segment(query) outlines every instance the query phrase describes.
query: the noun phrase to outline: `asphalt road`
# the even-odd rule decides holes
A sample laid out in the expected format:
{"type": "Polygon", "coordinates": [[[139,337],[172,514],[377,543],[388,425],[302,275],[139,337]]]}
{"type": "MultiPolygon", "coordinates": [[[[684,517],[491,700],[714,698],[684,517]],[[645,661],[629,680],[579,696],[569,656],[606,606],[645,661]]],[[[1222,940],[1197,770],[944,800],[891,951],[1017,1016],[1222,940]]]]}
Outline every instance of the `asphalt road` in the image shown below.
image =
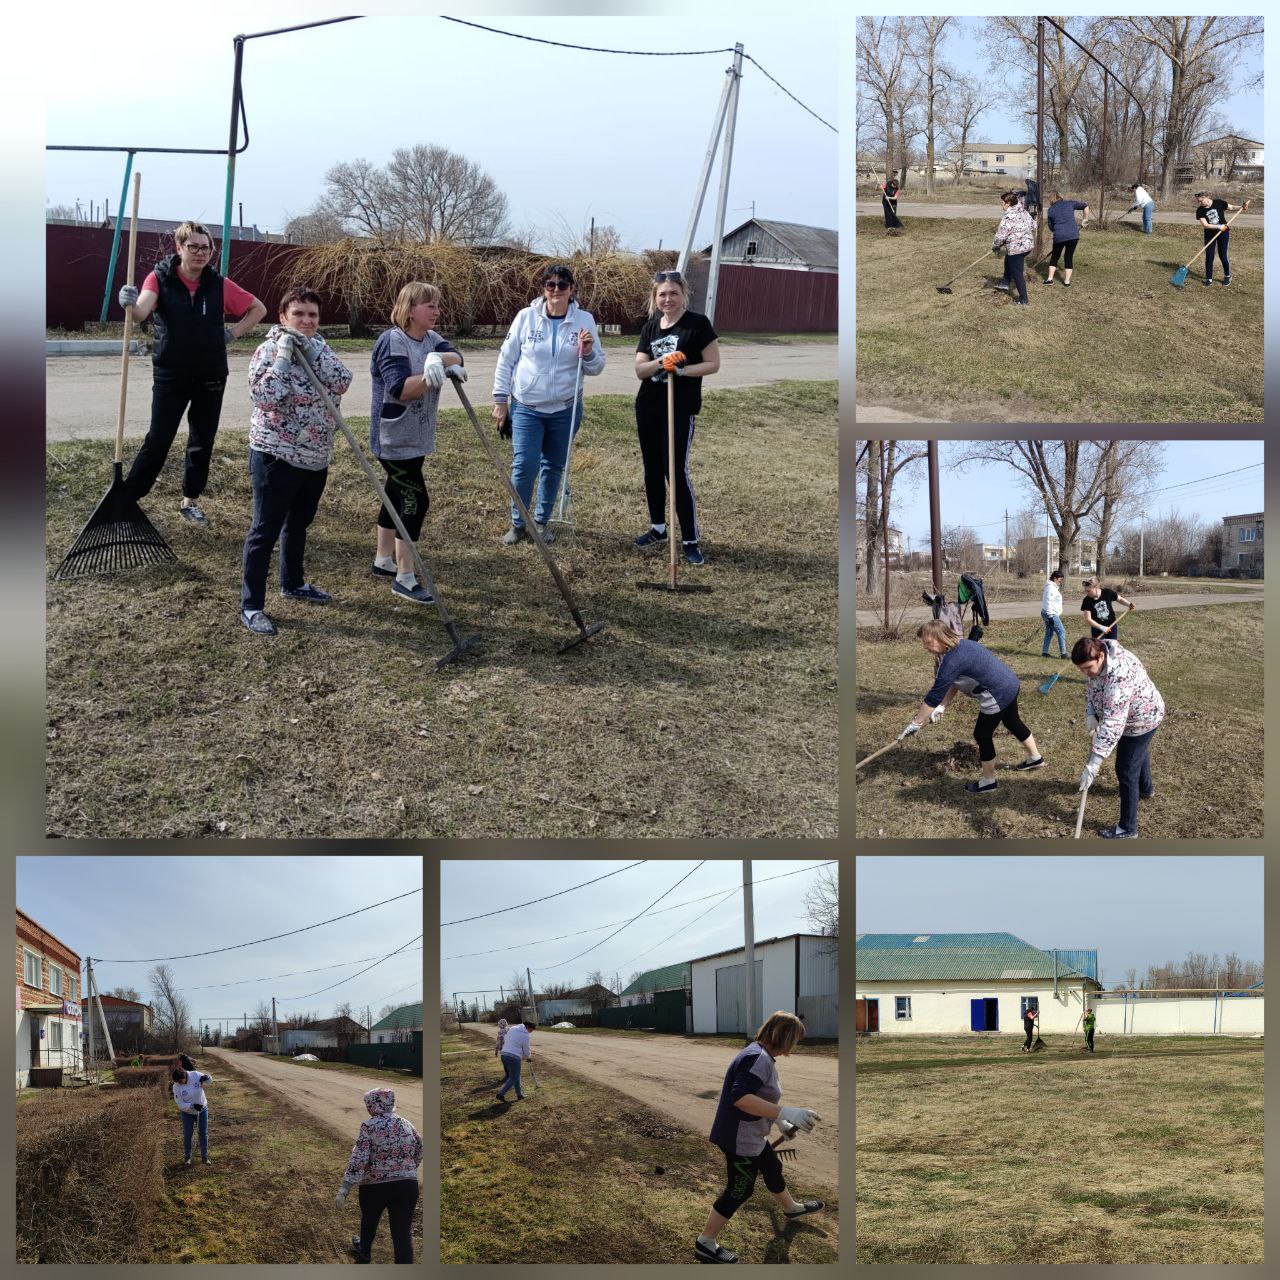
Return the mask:
{"type": "MultiPolygon", "coordinates": [[[[354,1143],[361,1123],[370,1116],[363,1102],[363,1094],[373,1088],[392,1087],[396,1097],[396,1112],[410,1121],[421,1135],[423,1131],[424,1101],[422,1082],[415,1077],[407,1076],[395,1081],[380,1077],[360,1075],[352,1072],[294,1065],[290,1062],[232,1050],[206,1048],[201,1051],[200,1060],[215,1064],[224,1058],[267,1090],[284,1096],[294,1105],[308,1112],[340,1136],[354,1143]]],[[[212,1064],[207,1070],[216,1080],[217,1066],[212,1064]]]]}
{"type": "MultiPolygon", "coordinates": [[[[114,438],[120,383],[119,351],[113,356],[50,356],[46,358],[46,440],[53,441],[114,438]]],[[[706,390],[758,386],[781,380],[835,380],[837,376],[837,344],[804,342],[791,344],[721,344],[721,372],[704,383],[706,390]]],[[[137,437],[145,435],[149,425],[152,374],[149,356],[130,359],[124,435],[137,437]]],[[[606,368],[600,375],[584,379],[585,400],[600,394],[634,394],[637,386],[632,350],[606,347],[606,368]]],[[[247,430],[252,407],[246,383],[250,355],[234,353],[229,357],[230,371],[220,419],[223,426],[247,430]]],[[[488,413],[497,350],[484,350],[466,354],[469,397],[483,415],[488,413]]],[[[355,377],[340,407],[354,416],[368,416],[372,394],[367,354],[338,353],[355,377]]],[[[447,391],[444,404],[457,403],[453,391],[447,391]]]]}
{"type": "MultiPolygon", "coordinates": [[[[669,1035],[611,1035],[565,1034],[540,1029],[532,1034],[533,1065],[545,1090],[555,1089],[554,1065],[562,1065],[587,1078],[633,1097],[704,1137],[710,1131],[726,1069],[736,1052],[732,1046],[718,1042],[701,1043],[669,1035]]],[[[797,1185],[796,1195],[809,1192],[808,1178],[830,1190],[838,1188],[838,1060],[835,1056],[803,1055],[782,1059],[777,1066],[785,1104],[812,1107],[823,1117],[812,1133],[799,1135],[795,1143],[799,1155],[787,1180],[797,1185]]],[[[495,1040],[496,1027],[486,1024],[463,1024],[495,1040]]],[[[534,1086],[526,1073],[521,1080],[526,1093],[534,1086]]],[[[495,1061],[495,1093],[502,1067],[495,1061]]]]}
{"type": "MultiPolygon", "coordinates": [[[[994,194],[990,202],[960,204],[898,201],[898,213],[902,218],[991,219],[994,223],[999,221],[1001,209],[999,194],[994,194]]],[[[1195,225],[1191,217],[1189,201],[1185,208],[1180,205],[1168,211],[1157,207],[1153,221],[1159,224],[1181,224],[1194,229],[1195,225]]],[[[1264,227],[1264,214],[1245,213],[1237,214],[1232,223],[1233,227],[1264,227]]],[[[878,200],[857,202],[856,211],[858,216],[882,215],[882,209],[878,200]]],[[[1140,232],[1141,220],[1139,213],[1133,213],[1125,221],[1125,225],[1132,223],[1140,232]]],[[[1123,208],[1107,208],[1106,215],[1109,222],[1124,212],[1123,208]]]]}

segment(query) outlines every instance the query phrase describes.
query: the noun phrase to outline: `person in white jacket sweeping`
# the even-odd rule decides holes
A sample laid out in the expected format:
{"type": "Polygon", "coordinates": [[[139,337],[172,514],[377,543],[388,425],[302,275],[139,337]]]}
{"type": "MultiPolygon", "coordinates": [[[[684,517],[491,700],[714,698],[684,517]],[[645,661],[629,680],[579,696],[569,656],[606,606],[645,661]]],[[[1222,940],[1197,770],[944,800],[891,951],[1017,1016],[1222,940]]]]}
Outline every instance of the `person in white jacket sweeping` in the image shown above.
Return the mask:
{"type": "Polygon", "coordinates": [[[208,1152],[208,1107],[203,1085],[212,1082],[212,1077],[197,1070],[193,1060],[183,1053],[180,1057],[181,1066],[174,1068],[172,1072],[172,1092],[181,1114],[185,1164],[190,1165],[192,1161],[192,1144],[193,1132],[198,1128],[200,1153],[203,1164],[211,1164],[208,1152]]]}
{"type": "MultiPolygon", "coordinates": [[[[571,440],[581,422],[581,401],[576,395],[579,366],[588,377],[601,374],[606,363],[594,317],[576,303],[574,277],[568,265],[554,264],[544,270],[541,280],[542,296],[517,314],[501,347],[496,364],[493,391],[493,416],[501,435],[513,439],[512,481],[526,507],[530,509],[545,542],[553,540],[547,526],[559,488],[571,440]],[[532,503],[535,479],[539,487],[536,509],[532,503]]],[[[511,525],[501,541],[512,546],[529,536],[514,501],[511,505],[511,525]]]]}

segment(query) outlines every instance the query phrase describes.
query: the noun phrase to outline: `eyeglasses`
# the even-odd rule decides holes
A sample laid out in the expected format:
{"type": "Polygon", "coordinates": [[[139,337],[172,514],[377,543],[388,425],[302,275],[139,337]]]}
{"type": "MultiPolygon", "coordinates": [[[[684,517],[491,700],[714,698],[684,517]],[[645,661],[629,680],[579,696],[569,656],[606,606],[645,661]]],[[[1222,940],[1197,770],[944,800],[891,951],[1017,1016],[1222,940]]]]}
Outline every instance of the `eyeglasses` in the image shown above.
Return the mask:
{"type": "Polygon", "coordinates": [[[181,247],[194,254],[207,254],[212,252],[212,247],[209,245],[194,245],[187,243],[181,247]]]}
{"type": "Polygon", "coordinates": [[[661,271],[656,273],[653,279],[655,283],[671,282],[672,283],[683,284],[684,280],[682,274],[678,271],[661,271]]]}
{"type": "Polygon", "coordinates": [[[543,282],[543,288],[555,291],[564,291],[569,289],[573,286],[569,282],[562,280],[551,280],[543,282]]]}

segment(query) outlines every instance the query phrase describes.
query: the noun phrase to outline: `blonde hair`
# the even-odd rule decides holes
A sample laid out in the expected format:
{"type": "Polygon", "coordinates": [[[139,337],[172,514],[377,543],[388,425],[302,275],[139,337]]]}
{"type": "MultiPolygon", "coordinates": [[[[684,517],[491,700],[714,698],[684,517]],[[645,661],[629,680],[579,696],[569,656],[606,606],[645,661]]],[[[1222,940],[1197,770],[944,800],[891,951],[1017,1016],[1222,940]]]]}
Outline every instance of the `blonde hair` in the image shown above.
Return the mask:
{"type": "Polygon", "coordinates": [[[407,330],[411,310],[420,303],[429,302],[439,304],[442,300],[441,292],[437,286],[419,281],[413,281],[404,285],[399,292],[391,312],[391,323],[402,330],[407,330]]]}
{"type": "Polygon", "coordinates": [[[691,296],[688,278],[681,274],[678,280],[654,281],[651,288],[649,303],[649,313],[651,317],[659,314],[656,299],[658,289],[668,284],[675,284],[680,288],[684,299],[685,310],[690,308],[691,296]]]}
{"type": "Polygon", "coordinates": [[[935,640],[943,644],[948,651],[952,650],[958,644],[960,639],[947,623],[939,619],[929,619],[918,628],[917,636],[923,640],[928,639],[935,640]]]}
{"type": "Polygon", "coordinates": [[[186,220],[175,229],[174,234],[175,243],[180,249],[189,240],[192,235],[201,234],[208,238],[211,246],[211,255],[218,250],[213,235],[204,224],[193,220],[186,220]]]}
{"type": "Polygon", "coordinates": [[[754,1038],[774,1058],[789,1053],[803,1037],[805,1032],[804,1025],[800,1018],[792,1013],[784,1011],[776,1011],[768,1017],[760,1027],[754,1038]]]}

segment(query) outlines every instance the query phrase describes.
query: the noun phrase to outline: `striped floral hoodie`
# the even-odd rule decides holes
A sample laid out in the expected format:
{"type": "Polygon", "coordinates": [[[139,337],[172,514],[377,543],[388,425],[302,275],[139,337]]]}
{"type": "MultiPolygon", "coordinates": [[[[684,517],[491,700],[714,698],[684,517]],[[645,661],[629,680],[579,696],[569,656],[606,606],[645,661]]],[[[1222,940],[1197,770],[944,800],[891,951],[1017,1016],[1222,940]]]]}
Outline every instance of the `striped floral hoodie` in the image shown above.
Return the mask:
{"type": "Polygon", "coordinates": [[[1035,222],[1022,204],[1015,204],[1004,212],[993,240],[993,250],[1004,244],[1009,255],[1016,255],[1030,252],[1034,245],[1035,237],[1035,222]]]}
{"type": "Polygon", "coordinates": [[[417,1177],[417,1166],[421,1163],[423,1148],[421,1137],[407,1119],[394,1114],[395,1094],[391,1089],[373,1089],[364,1094],[364,1102],[371,1118],[363,1122],[343,1178],[344,1189],[356,1184],[383,1183],[417,1177]]]}
{"type": "Polygon", "coordinates": [[[1087,679],[1086,700],[1088,709],[1098,720],[1098,730],[1092,750],[1095,755],[1105,760],[1123,736],[1141,736],[1156,729],[1165,717],[1165,706],[1161,695],[1138,658],[1115,641],[1103,640],[1107,652],[1105,664],[1097,676],[1087,679]]]}

